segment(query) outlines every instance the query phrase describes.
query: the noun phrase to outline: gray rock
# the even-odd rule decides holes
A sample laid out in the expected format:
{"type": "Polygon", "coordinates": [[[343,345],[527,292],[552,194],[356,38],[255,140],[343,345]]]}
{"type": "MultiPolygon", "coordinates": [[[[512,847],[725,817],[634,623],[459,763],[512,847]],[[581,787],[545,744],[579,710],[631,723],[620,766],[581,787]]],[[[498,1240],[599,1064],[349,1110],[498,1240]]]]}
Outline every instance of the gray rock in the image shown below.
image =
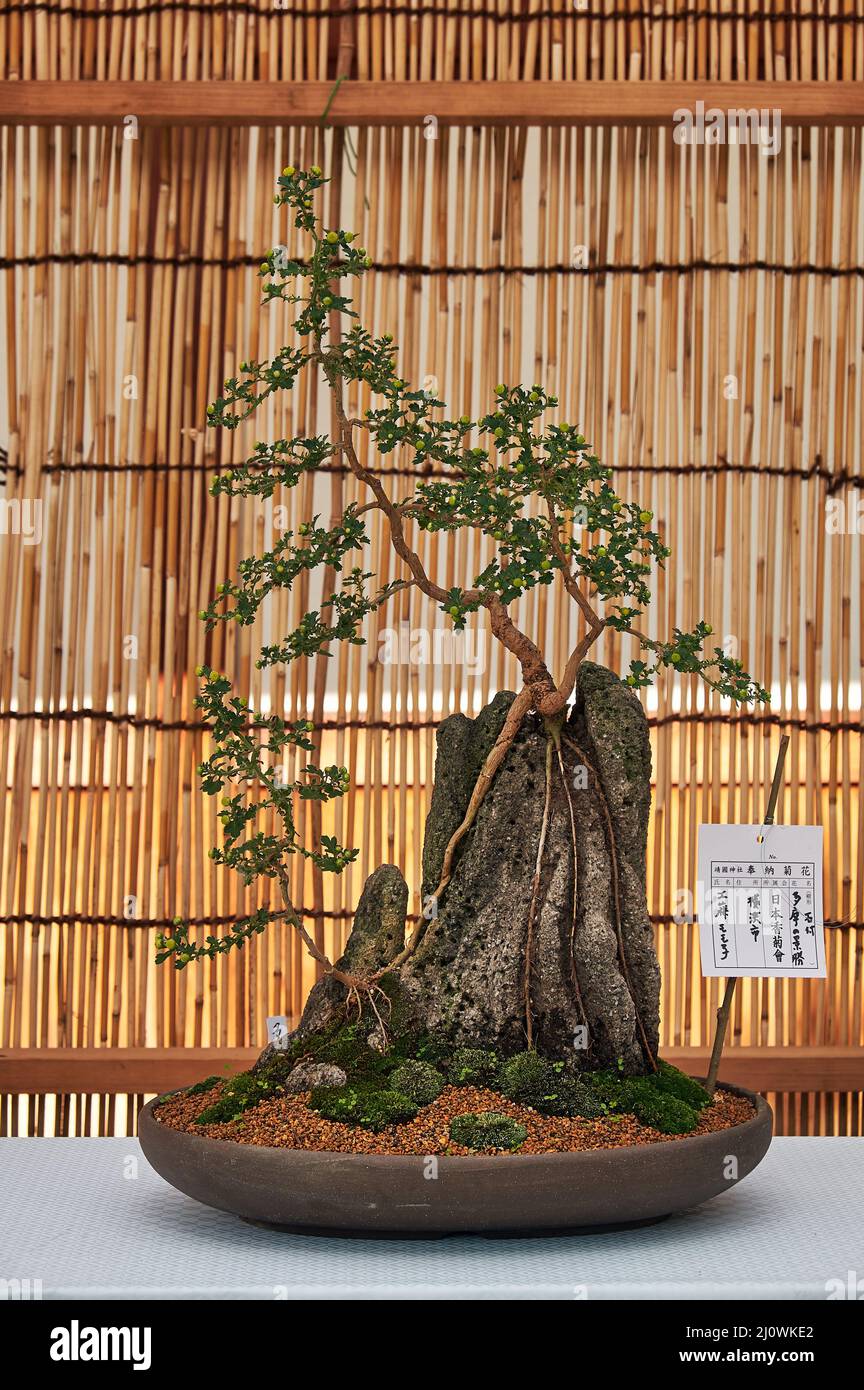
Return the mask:
{"type": "MultiPolygon", "coordinates": [[[[459,1045],[483,1047],[505,1054],[523,1050],[527,1040],[525,988],[528,975],[533,1046],[585,1069],[622,1065],[631,1074],[647,1069],[646,1047],[657,1054],[660,977],[646,901],[645,869],[651,766],[647,724],[638,697],[611,672],[586,661],[579,670],[573,705],[562,732],[563,775],[556,756],[553,763],[549,826],[539,885],[530,963],[526,959],[526,942],[536,855],[543,814],[547,733],[541,718],[527,716],[456,855],[452,876],[416,950],[399,972],[400,1016],[459,1045]],[[617,864],[620,928],[616,920],[613,865],[617,864]],[[588,1048],[576,1046],[587,1024],[588,1048]]],[[[424,837],[423,900],[437,887],[447,841],[463,819],[480,767],[503,726],[514,695],[503,691],[473,721],[459,714],[444,721],[438,734],[434,789],[424,837]]],[[[354,972],[376,971],[393,959],[404,942],[408,889],[397,867],[385,864],[367,880],[341,966],[354,972]]],[[[344,1016],[345,988],[327,977],[312,989],[298,1032],[304,1037],[344,1016]]]]}
{"type": "MultiPolygon", "coordinates": [[[[550,815],[529,969],[533,1044],[540,1050],[593,1068],[622,1064],[632,1073],[647,1066],[636,1010],[652,1052],[656,1052],[659,1021],[659,974],[645,899],[645,853],[650,792],[650,756],[646,722],[639,700],[613,673],[584,662],[565,731],[591,763],[586,785],[578,755],[563,741],[562,754],[576,828],[576,922],[573,928],[574,856],[568,799],[556,759],[553,769],[550,815]],[[615,922],[612,861],[600,788],[609,810],[617,855],[624,963],[615,922]],[[589,1050],[573,1049],[581,1024],[588,1025],[589,1050]]],[[[455,1043],[515,1052],[526,1045],[526,935],[545,787],[546,731],[540,718],[528,716],[481,806],[475,825],[459,846],[452,878],[416,952],[399,976],[420,1027],[449,1037],[455,1043]]],[[[502,725],[512,696],[503,694],[473,722],[460,717],[446,721],[439,734],[435,792],[429,814],[424,869],[426,892],[435,886],[447,838],[462,819],[479,766],[502,725]]]]}
{"type": "MultiPolygon", "coordinates": [[[[341,970],[357,974],[374,972],[391,961],[404,945],[408,899],[408,887],[400,870],[395,865],[382,865],[369,876],[362,892],[344,954],[336,963],[341,970]]],[[[334,978],[325,976],[311,989],[296,1036],[304,1037],[326,1027],[342,1012],[346,997],[345,987],[334,978]]]]}
{"type": "Polygon", "coordinates": [[[473,789],[485,759],[502,729],[515,694],[503,690],[472,720],[461,714],[452,715],[442,722],[437,731],[434,787],[425,828],[423,850],[423,900],[438,886],[446,847],[453,833],[462,821],[473,789]]]}
{"type": "Polygon", "coordinates": [[[328,1063],[300,1062],[292,1070],[284,1086],[288,1092],[295,1093],[308,1091],[316,1087],[336,1087],[344,1085],[347,1079],[346,1074],[340,1067],[328,1063]]]}

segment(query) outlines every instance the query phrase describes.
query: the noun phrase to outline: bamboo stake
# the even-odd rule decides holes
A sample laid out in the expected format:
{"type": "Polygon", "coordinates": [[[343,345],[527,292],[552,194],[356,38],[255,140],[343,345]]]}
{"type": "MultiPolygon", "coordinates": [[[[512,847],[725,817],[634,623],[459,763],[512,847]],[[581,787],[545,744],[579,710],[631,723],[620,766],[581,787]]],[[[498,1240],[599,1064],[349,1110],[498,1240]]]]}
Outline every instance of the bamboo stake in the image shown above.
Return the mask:
{"type": "MultiPolygon", "coordinates": [[[[718,1072],[738,977],[731,977],[726,983],[723,999],[718,1012],[710,1062],[706,1082],[706,1090],[713,1095],[716,1088],[718,1072]]],[[[789,736],[782,735],[765,816],[762,825],[770,825],[774,823],[774,814],[781,787],[784,763],[789,742],[789,736]]]]}

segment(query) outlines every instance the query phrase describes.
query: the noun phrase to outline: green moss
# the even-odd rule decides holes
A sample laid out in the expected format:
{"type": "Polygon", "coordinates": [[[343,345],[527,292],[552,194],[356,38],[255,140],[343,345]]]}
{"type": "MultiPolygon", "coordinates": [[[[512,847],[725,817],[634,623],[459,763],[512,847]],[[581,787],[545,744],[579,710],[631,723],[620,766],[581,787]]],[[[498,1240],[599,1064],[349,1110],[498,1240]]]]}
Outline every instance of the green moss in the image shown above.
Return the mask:
{"type": "MultiPolygon", "coordinates": [[[[383,1052],[369,1046],[369,1036],[376,1030],[378,1022],[372,1009],[365,1007],[362,1016],[349,1022],[339,1020],[317,1034],[306,1037],[298,1055],[291,1060],[304,1059],[336,1065],[343,1069],[351,1080],[382,1083],[402,1062],[414,1058],[417,1053],[417,1035],[404,1027],[407,1017],[407,1005],[402,997],[401,988],[393,976],[386,976],[378,983],[390,1001],[390,1008],[383,1007],[390,1039],[387,1050],[383,1052]]],[[[431,1057],[423,1059],[433,1061],[431,1057]]]]}
{"type": "Polygon", "coordinates": [[[296,1064],[296,1058],[284,1050],[275,1051],[265,1058],[257,1062],[254,1069],[256,1076],[262,1079],[270,1086],[275,1089],[284,1086],[292,1069],[296,1064]]]}
{"type": "Polygon", "coordinates": [[[543,1058],[532,1050],[510,1058],[500,1067],[497,1088],[507,1097],[548,1115],[596,1118],[604,1113],[603,1102],[581,1076],[574,1076],[567,1071],[564,1063],[543,1058]]]}
{"type": "Polygon", "coordinates": [[[498,1089],[509,1098],[536,1107],[537,1101],[554,1091],[557,1077],[552,1064],[533,1051],[524,1051],[506,1060],[500,1068],[498,1076],[498,1089]]]}
{"type": "Polygon", "coordinates": [[[213,1075],[187,1088],[186,1095],[193,1095],[203,1094],[213,1089],[213,1087],[225,1079],[223,1076],[213,1075]]]}
{"type": "Polygon", "coordinates": [[[491,1111],[458,1115],[451,1120],[449,1131],[451,1142],[475,1150],[505,1149],[510,1150],[518,1148],[528,1135],[525,1127],[510,1117],[491,1111]]]}
{"type": "Polygon", "coordinates": [[[584,1074],[583,1080],[602,1107],[604,1111],[611,1111],[619,1108],[624,1078],[615,1072],[609,1071],[599,1071],[584,1074]]]}
{"type": "Polygon", "coordinates": [[[386,1012],[387,1029],[393,1040],[392,1047],[404,1055],[413,1054],[416,1049],[417,1029],[413,1022],[411,1002],[399,979],[398,974],[393,972],[383,975],[378,982],[378,986],[387,997],[390,1009],[386,1012]]]}
{"type": "Polygon", "coordinates": [[[500,1068],[498,1078],[498,1089],[509,1098],[537,1109],[545,1102],[552,1102],[557,1096],[564,1071],[564,1064],[560,1062],[551,1062],[533,1051],[525,1051],[506,1060],[500,1068]]]}
{"type": "Polygon", "coordinates": [[[444,1076],[427,1062],[409,1059],[399,1064],[391,1074],[388,1082],[389,1088],[406,1096],[420,1106],[428,1105],[439,1096],[445,1085],[444,1076]]]}
{"type": "Polygon", "coordinates": [[[681,1134],[691,1132],[698,1125],[698,1113],[692,1106],[675,1096],[660,1090],[653,1077],[630,1078],[623,1084],[618,1109],[631,1113],[642,1123],[666,1134],[681,1134]]]}
{"type": "Polygon", "coordinates": [[[419,1107],[411,1098],[392,1089],[357,1083],[351,1083],[341,1087],[319,1087],[312,1090],[308,1106],[328,1120],[374,1130],[380,1130],[391,1124],[404,1123],[414,1118],[419,1107]]]}
{"type": "Polygon", "coordinates": [[[400,1058],[393,1052],[380,1053],[369,1046],[368,1038],[374,1019],[368,1021],[364,1018],[360,1022],[342,1023],[322,1034],[308,1040],[303,1055],[310,1060],[340,1066],[351,1079],[382,1082],[398,1064],[400,1058]]]}
{"type": "Polygon", "coordinates": [[[592,1090],[581,1078],[565,1075],[557,1077],[554,1090],[538,1102],[537,1109],[548,1115],[576,1117],[591,1119],[600,1117],[605,1113],[602,1103],[592,1090]]]}
{"type": "Polygon", "coordinates": [[[661,1092],[674,1096],[683,1101],[694,1109],[700,1110],[711,1103],[711,1096],[698,1082],[665,1061],[659,1061],[655,1084],[661,1092]]]}
{"type": "MultiPolygon", "coordinates": [[[[446,1039],[437,1035],[437,1034],[421,1034],[415,1041],[414,1054],[416,1059],[425,1061],[446,1074],[446,1064],[452,1052],[452,1044],[448,1043],[446,1039]]],[[[447,987],[445,983],[445,991],[447,987]]]]}
{"type": "Polygon", "coordinates": [[[444,1064],[445,1074],[452,1085],[491,1086],[495,1084],[499,1069],[499,1059],[494,1052],[477,1048],[462,1047],[454,1050],[444,1064]]]}
{"type": "Polygon", "coordinates": [[[642,1122],[665,1133],[684,1133],[692,1131],[698,1122],[698,1113],[711,1099],[707,1092],[695,1081],[661,1060],[657,1073],[639,1077],[625,1077],[610,1071],[587,1074],[585,1081],[606,1112],[632,1113],[642,1122]]]}
{"type": "Polygon", "coordinates": [[[238,1075],[225,1082],[221,1095],[215,1102],[200,1112],[196,1120],[196,1124],[221,1124],[231,1122],[244,1112],[277,1092],[279,1088],[275,1087],[259,1076],[246,1072],[238,1075]]]}

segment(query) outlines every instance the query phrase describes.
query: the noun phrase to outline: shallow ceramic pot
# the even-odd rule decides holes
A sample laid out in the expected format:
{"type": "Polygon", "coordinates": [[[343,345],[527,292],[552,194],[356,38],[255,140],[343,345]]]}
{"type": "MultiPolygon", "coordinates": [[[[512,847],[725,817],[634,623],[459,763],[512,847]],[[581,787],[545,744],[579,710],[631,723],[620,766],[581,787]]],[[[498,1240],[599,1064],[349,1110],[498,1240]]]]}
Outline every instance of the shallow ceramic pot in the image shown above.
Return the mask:
{"type": "Polygon", "coordinates": [[[437,1157],[346,1154],[249,1145],[201,1137],[169,1128],[155,1120],[151,1101],[139,1115],[139,1140],[149,1163],[175,1188],[205,1204],[255,1222],[306,1231],[408,1235],[537,1231],[624,1225],[655,1220],[695,1206],[726,1191],[751,1173],[767,1152],[772,1136],[772,1112],[764,1100],[738,1088],[724,1085],[723,1089],[748,1097],[757,1108],[753,1117],[740,1125],[712,1133],[651,1144],[573,1153],[437,1157]]]}

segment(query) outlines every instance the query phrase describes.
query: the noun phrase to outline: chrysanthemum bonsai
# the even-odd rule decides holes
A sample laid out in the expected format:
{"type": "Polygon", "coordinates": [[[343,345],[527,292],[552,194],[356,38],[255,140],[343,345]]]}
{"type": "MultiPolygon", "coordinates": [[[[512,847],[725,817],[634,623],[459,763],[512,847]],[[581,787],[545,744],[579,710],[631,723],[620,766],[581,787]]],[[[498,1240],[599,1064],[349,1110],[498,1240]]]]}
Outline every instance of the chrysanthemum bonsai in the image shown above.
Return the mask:
{"type": "MultiPolygon", "coordinates": [[[[318,964],[320,978],[286,1051],[266,1051],[253,1073],[232,1083],[201,1121],[230,1119],[297,1076],[312,1092],[310,1104],[332,1120],[375,1127],[406,1120],[450,1085],[481,1085],[547,1113],[590,1116],[625,1108],[667,1133],[691,1130],[707,1094],[658,1060],[659,974],[645,896],[645,852],[650,795],[650,755],[645,718],[637,694],[661,669],[698,676],[731,702],[766,701],[769,695],[717,644],[706,621],[661,642],[640,631],[652,569],[669,555],[648,509],[618,497],[603,466],[575,425],[553,419],[558,399],[541,386],[499,385],[489,412],[478,420],[449,418],[443,403],[399,377],[392,337],[374,337],[356,321],[344,283],[369,273],[370,258],[351,233],[319,224],[313,204],[323,173],[286,168],[275,201],[290,208],[310,247],[302,263],[277,249],[260,265],[265,299],[294,303],[296,342],[268,362],[245,362],[209,410],[210,424],[232,430],[275,392],[292,390],[304,368],[320,371],[333,398],[334,434],[257,443],[247,462],[215,477],[213,494],[266,498],[334,461],[350,469],[369,494],[328,527],[312,516],[263,555],[244,559],[201,617],[210,631],[221,622],[253,623],[267,595],[320,568],[329,577],[321,607],[259,653],[261,669],[313,656],[342,641],[361,643],[365,618],[401,590],[419,590],[458,631],[485,609],[490,631],[517,660],[523,682],[517,693],[502,692],[474,721],[455,715],[442,725],[423,859],[422,916],[407,930],[408,886],[395,866],[383,866],[367,881],[344,956],[333,964],[318,947],[291,899],[289,856],[302,854],[323,871],[340,873],[358,854],[325,834],[312,847],[302,842],[294,822],[297,799],[331,800],[347,790],[346,769],[311,765],[293,782],[282,773],[285,750],[315,751],[310,723],[252,709],[226,675],[204,666],[199,704],[216,749],[200,769],[203,792],[221,796],[224,841],[210,854],[245,881],[275,881],[280,901],[267,900],[224,935],[195,941],[182,921],[157,942],[159,959],[178,967],[237,948],[278,918],[291,923],[318,964]],[[561,673],[552,673],[536,636],[520,625],[519,600],[536,585],[560,585],[579,614],[580,634],[561,673]],[[450,539],[466,528],[481,533],[492,557],[479,572],[448,588],[425,565],[415,537],[422,530],[450,539]],[[368,516],[381,512],[403,573],[383,586],[360,563],[368,516]],[[623,679],[585,659],[605,627],[636,638],[641,654],[623,679]],[[417,470],[416,483],[397,496],[376,461],[394,453],[417,470]],[[363,387],[372,403],[360,418],[351,412],[363,387]]],[[[513,1122],[495,1114],[463,1130],[497,1135],[496,1148],[515,1148],[513,1122]]]]}

